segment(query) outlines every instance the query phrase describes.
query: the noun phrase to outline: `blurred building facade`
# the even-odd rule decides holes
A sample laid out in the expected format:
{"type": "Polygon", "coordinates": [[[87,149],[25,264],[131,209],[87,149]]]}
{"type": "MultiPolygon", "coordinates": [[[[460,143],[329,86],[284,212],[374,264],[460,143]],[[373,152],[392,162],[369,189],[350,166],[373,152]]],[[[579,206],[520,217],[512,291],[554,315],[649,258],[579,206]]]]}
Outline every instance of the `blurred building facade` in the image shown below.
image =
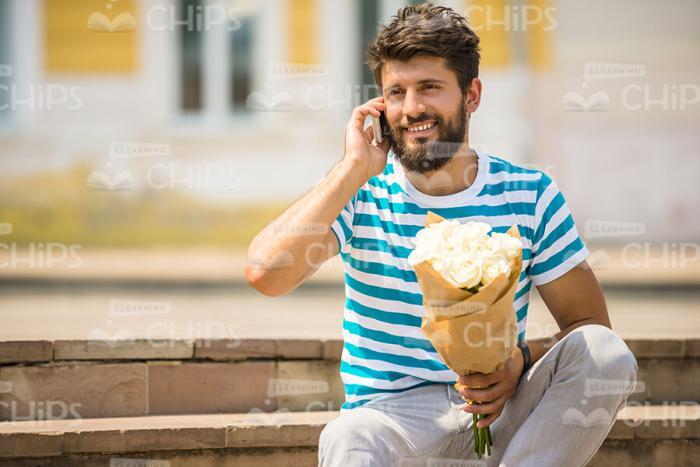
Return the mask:
{"type": "MultiPolygon", "coordinates": [[[[311,187],[342,155],[344,126],[352,108],[376,94],[362,58],[364,47],[375,34],[377,22],[385,23],[406,1],[391,0],[0,0],[0,172],[7,174],[60,169],[82,162],[101,168],[110,164],[109,145],[118,141],[166,144],[177,160],[227,161],[237,165],[239,183],[229,198],[237,203],[293,199],[311,187]]],[[[683,0],[664,6],[650,0],[621,2],[557,0],[510,1],[455,0],[441,2],[467,15],[482,39],[484,96],[470,131],[473,144],[498,156],[547,171],[562,188],[582,231],[586,222],[630,222],[640,225],[649,240],[693,240],[700,234],[700,217],[695,214],[700,195],[700,36],[700,2],[683,0]]]]}

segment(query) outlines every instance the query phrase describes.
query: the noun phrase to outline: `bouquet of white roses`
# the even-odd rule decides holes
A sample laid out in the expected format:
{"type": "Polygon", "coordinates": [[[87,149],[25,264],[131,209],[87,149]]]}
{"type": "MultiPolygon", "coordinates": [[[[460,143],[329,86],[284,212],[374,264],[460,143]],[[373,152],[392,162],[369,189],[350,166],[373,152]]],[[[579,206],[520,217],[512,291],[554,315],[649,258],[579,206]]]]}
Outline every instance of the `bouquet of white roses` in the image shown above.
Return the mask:
{"type": "Polygon", "coordinates": [[[509,275],[512,264],[521,251],[521,242],[519,238],[505,233],[494,232],[488,235],[492,228],[488,223],[472,221],[462,224],[454,220],[442,220],[428,225],[417,233],[413,241],[416,247],[407,258],[412,267],[426,260],[446,280],[456,287],[476,292],[483,286],[487,285],[501,274],[509,275]]]}
{"type": "MultiPolygon", "coordinates": [[[[413,241],[416,246],[407,259],[415,271],[423,296],[423,302],[426,312],[421,327],[446,364],[460,376],[478,372],[487,374],[498,370],[510,356],[517,343],[517,325],[513,304],[514,296],[522,266],[522,247],[518,229],[515,225],[505,233],[493,232],[488,224],[481,222],[469,222],[462,224],[453,220],[446,220],[428,211],[425,228],[419,231],[413,241]]],[[[474,445],[480,459],[487,450],[490,456],[492,441],[489,428],[477,428],[476,423],[483,417],[473,413],[474,445]]]]}

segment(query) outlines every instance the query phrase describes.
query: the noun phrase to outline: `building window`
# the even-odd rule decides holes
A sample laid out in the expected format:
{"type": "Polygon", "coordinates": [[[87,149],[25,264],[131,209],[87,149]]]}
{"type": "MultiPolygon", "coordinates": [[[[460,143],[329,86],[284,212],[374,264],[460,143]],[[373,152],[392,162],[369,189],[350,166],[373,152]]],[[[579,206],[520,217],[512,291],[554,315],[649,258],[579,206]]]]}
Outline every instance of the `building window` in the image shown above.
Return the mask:
{"type": "Polygon", "coordinates": [[[10,98],[9,87],[11,83],[12,65],[10,58],[9,43],[10,45],[9,30],[9,24],[10,7],[9,2],[0,1],[0,120],[8,119],[9,111],[9,102],[10,98]]]}
{"type": "Polygon", "coordinates": [[[374,86],[374,79],[370,70],[365,61],[365,53],[369,44],[376,36],[379,20],[379,2],[372,0],[359,0],[357,4],[359,8],[360,30],[359,38],[360,40],[360,63],[362,63],[360,81],[364,89],[370,90],[367,99],[378,96],[378,92],[374,86]]]}
{"type": "MultiPolygon", "coordinates": [[[[180,63],[181,83],[181,91],[180,102],[183,112],[197,112],[201,111],[203,104],[202,74],[203,48],[202,36],[203,32],[197,28],[191,27],[180,27],[181,59],[180,63]]],[[[191,16],[191,12],[201,8],[201,0],[181,0],[178,15],[179,22],[184,22],[191,16]]]]}
{"type": "Polygon", "coordinates": [[[238,24],[236,28],[229,33],[229,46],[231,61],[230,93],[231,99],[231,104],[234,112],[246,112],[247,108],[245,104],[247,97],[252,92],[253,42],[253,32],[255,28],[256,16],[246,16],[238,19],[238,24]]]}
{"type": "Polygon", "coordinates": [[[254,40],[256,29],[259,23],[258,16],[259,7],[252,3],[238,0],[207,3],[203,0],[180,0],[179,28],[180,46],[180,107],[185,112],[197,113],[216,118],[224,118],[228,115],[248,112],[245,103],[253,88],[253,62],[255,45],[254,40]],[[224,12],[212,13],[212,8],[223,8],[224,12]],[[220,22],[221,14],[227,15],[224,22],[220,22]]]}

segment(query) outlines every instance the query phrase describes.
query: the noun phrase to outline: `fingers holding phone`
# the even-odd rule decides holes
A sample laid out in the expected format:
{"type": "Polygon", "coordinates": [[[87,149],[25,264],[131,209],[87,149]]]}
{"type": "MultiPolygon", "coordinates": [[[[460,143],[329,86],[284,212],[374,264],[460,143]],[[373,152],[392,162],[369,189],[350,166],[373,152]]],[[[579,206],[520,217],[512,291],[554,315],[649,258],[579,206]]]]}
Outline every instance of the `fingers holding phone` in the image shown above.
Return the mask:
{"type": "Polygon", "coordinates": [[[345,141],[345,153],[344,158],[356,163],[366,169],[368,178],[381,173],[386,165],[387,155],[391,146],[390,140],[382,130],[377,133],[383,141],[375,143],[375,134],[372,123],[365,128],[365,122],[368,117],[376,118],[381,121],[382,114],[386,107],[383,96],[371,100],[355,108],[346,128],[345,141]]]}
{"type": "Polygon", "coordinates": [[[391,143],[391,133],[386,116],[384,111],[381,111],[379,117],[372,116],[372,128],[374,137],[374,141],[377,146],[387,138],[391,143]]]}

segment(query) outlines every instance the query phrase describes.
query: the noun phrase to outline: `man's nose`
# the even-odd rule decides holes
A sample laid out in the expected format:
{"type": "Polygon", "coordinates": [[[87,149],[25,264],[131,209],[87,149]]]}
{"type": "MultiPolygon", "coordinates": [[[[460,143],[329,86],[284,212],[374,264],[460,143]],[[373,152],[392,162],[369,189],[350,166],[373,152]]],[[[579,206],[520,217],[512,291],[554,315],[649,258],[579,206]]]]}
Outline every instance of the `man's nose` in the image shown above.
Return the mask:
{"type": "Polygon", "coordinates": [[[420,97],[416,91],[408,89],[406,92],[403,103],[403,114],[409,117],[415,118],[425,112],[425,106],[421,101],[420,97]]]}

